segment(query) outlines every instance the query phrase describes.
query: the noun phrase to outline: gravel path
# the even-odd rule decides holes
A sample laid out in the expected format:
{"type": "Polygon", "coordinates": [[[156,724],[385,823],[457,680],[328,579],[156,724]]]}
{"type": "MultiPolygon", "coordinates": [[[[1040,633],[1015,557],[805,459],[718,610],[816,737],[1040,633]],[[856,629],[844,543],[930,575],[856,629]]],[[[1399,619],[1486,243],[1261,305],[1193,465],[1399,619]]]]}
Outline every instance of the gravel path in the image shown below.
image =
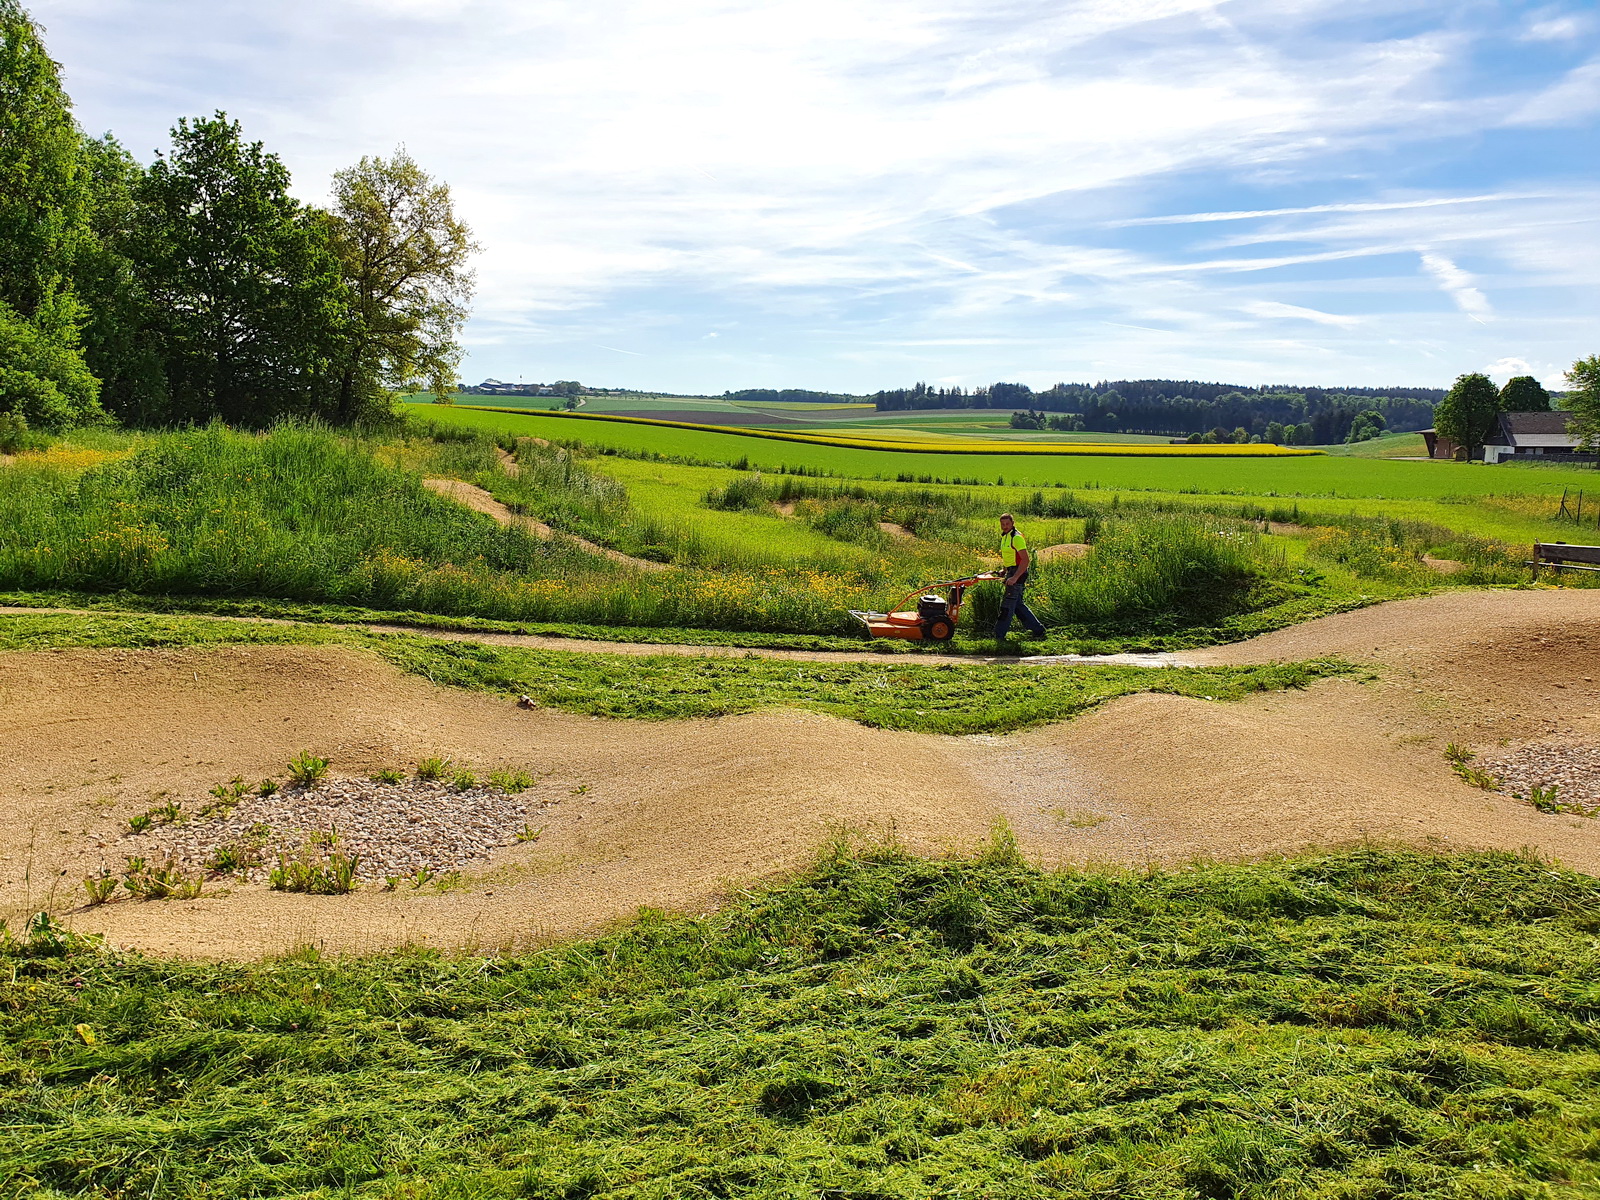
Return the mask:
{"type": "Polygon", "coordinates": [[[1482,754],[1472,763],[1500,779],[1499,791],[1523,798],[1527,797],[1534,786],[1557,788],[1556,803],[1594,815],[1600,812],[1600,746],[1589,744],[1530,743],[1482,754]]]}
{"type": "Polygon", "coordinates": [[[153,862],[168,858],[191,869],[208,869],[218,848],[229,846],[256,851],[249,856],[258,860],[243,873],[252,880],[264,879],[280,853],[292,855],[315,842],[317,855],[331,849],[359,856],[356,875],[364,880],[411,876],[422,870],[440,873],[484,864],[496,848],[512,844],[547,805],[532,797],[481,786],[462,791],[445,782],[408,781],[390,785],[359,778],[334,778],[309,788],[287,787],[270,796],[246,795],[229,814],[163,825],[122,838],[117,848],[121,854],[142,856],[153,862]],[[330,848],[327,834],[337,839],[330,848]]]}

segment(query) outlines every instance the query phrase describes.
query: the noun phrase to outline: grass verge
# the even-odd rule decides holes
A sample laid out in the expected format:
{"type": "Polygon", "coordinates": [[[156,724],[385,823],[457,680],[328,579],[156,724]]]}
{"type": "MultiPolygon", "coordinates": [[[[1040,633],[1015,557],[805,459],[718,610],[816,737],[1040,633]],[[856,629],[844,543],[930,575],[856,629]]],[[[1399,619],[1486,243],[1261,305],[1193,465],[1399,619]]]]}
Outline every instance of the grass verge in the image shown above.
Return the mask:
{"type": "Polygon", "coordinates": [[[1219,700],[1237,699],[1255,692],[1302,686],[1318,679],[1352,672],[1352,667],[1330,660],[1256,666],[1173,669],[1101,666],[1077,667],[907,662],[812,662],[751,657],[643,656],[566,652],[316,626],[282,625],[189,617],[44,615],[0,617],[0,651],[114,647],[169,648],[238,645],[337,645],[373,652],[399,668],[439,684],[505,695],[526,694],[545,706],[614,719],[674,719],[718,717],[782,706],[823,712],[880,728],[947,734],[1001,732],[1065,719],[1121,695],[1150,691],[1219,700]]]}
{"type": "Polygon", "coordinates": [[[46,924],[0,949],[0,1105],[7,1112],[0,1185],[7,1195],[190,1199],[252,1195],[450,1200],[510,1197],[652,1200],[669,1197],[1137,1197],[1143,1200],[1516,1200],[1594,1196],[1600,1188],[1600,996],[1595,983],[1600,881],[1504,853],[1441,857],[1374,850],[1164,873],[1044,873],[1023,864],[1003,836],[978,860],[928,862],[885,848],[828,853],[810,873],[695,921],[651,915],[609,937],[512,957],[466,958],[405,954],[339,962],[305,954],[258,964],[173,963],[114,953],[46,924]]]}

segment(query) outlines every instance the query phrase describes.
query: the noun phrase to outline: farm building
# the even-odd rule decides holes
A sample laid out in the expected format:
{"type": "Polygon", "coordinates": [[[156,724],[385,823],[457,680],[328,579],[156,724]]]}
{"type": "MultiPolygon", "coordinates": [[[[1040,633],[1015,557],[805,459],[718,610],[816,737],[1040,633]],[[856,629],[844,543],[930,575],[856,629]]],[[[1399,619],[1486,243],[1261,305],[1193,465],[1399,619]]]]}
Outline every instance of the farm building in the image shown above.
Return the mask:
{"type": "Polygon", "coordinates": [[[1452,439],[1438,434],[1435,429],[1431,428],[1420,431],[1425,440],[1428,456],[1435,459],[1452,460],[1456,457],[1458,446],[1452,439]]]}
{"type": "MultiPolygon", "coordinates": [[[[1569,428],[1571,414],[1563,411],[1502,413],[1482,452],[1483,461],[1491,464],[1514,459],[1527,460],[1595,462],[1600,455],[1578,452],[1578,437],[1569,428]]],[[[1430,458],[1450,460],[1456,458],[1460,449],[1457,443],[1431,429],[1422,431],[1430,458]]]]}
{"type": "Polygon", "coordinates": [[[1498,427],[1484,448],[1484,461],[1492,463],[1513,459],[1539,458],[1554,461],[1596,461],[1595,453],[1579,453],[1577,435],[1570,430],[1570,413],[1560,411],[1504,413],[1498,417],[1498,427]]]}

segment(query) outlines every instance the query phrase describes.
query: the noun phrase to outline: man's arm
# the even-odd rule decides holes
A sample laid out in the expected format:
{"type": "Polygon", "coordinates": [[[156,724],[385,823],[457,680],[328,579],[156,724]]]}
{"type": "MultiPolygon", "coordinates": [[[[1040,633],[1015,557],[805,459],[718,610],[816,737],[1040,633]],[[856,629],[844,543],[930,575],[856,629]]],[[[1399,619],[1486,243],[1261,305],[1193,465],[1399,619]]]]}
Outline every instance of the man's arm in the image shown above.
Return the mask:
{"type": "Polygon", "coordinates": [[[1004,580],[1007,585],[1014,585],[1028,569],[1031,559],[1030,552],[1025,548],[1016,550],[1017,562],[1010,575],[1004,580]]]}

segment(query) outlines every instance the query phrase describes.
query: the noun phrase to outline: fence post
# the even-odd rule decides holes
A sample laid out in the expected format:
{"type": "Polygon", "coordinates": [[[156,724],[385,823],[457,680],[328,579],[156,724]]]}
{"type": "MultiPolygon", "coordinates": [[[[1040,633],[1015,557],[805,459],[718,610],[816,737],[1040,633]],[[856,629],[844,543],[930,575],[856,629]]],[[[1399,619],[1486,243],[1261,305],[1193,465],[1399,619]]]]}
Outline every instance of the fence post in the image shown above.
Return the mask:
{"type": "Polygon", "coordinates": [[[1568,489],[1564,487],[1557,516],[1557,520],[1563,519],[1568,516],[1567,507],[1567,501],[1568,489]]]}

